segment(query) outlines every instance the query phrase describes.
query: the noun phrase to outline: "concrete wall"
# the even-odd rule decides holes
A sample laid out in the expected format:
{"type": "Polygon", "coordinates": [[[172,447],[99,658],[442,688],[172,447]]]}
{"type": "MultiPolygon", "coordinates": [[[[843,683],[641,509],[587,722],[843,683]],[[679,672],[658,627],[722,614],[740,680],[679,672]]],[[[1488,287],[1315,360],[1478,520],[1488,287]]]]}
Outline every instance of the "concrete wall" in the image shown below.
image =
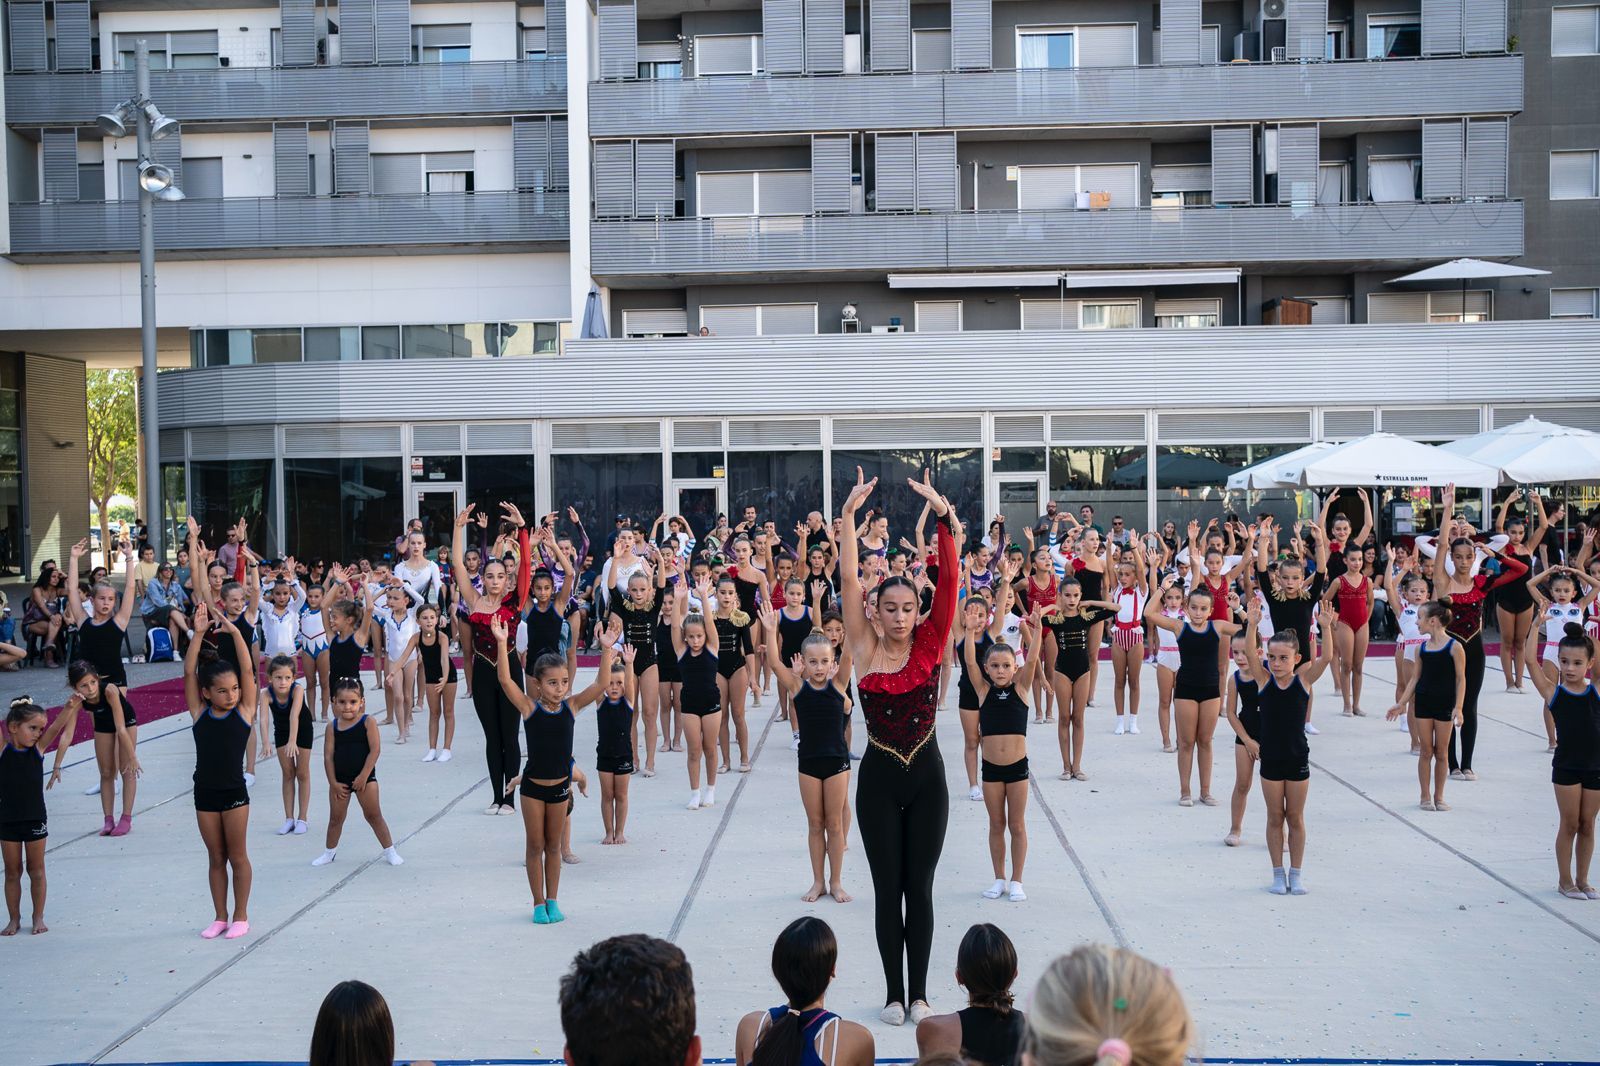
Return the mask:
{"type": "Polygon", "coordinates": [[[23,572],[32,572],[38,560],[54,558],[65,564],[68,547],[87,534],[89,486],[87,444],[86,376],[83,362],[29,354],[24,356],[22,402],[23,406],[26,553],[23,572]]]}

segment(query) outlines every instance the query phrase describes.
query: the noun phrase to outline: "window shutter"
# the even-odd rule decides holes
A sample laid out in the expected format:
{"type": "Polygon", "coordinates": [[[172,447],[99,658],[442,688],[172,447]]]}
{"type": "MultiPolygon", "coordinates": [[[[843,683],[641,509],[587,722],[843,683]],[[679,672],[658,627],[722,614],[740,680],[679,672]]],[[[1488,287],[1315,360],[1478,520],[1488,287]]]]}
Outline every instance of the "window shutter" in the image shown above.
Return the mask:
{"type": "Polygon", "coordinates": [[[1156,61],[1164,65],[1196,64],[1200,62],[1201,0],[1160,0],[1160,51],[1156,61]]]}
{"type": "Polygon", "coordinates": [[[1077,66],[1082,67],[1130,67],[1138,65],[1138,47],[1137,26],[1133,24],[1080,25],[1076,30],[1077,66]]]}
{"type": "Polygon", "coordinates": [[[765,69],[774,74],[795,74],[804,71],[801,0],[763,0],[763,44],[765,69]]]}
{"type": "Polygon", "coordinates": [[[1019,210],[1070,210],[1075,207],[1078,182],[1077,166],[1069,165],[1052,166],[1023,166],[1019,168],[1018,189],[1019,210]]]}
{"type": "Polygon", "coordinates": [[[369,156],[369,128],[366,122],[336,123],[333,134],[334,194],[368,194],[371,190],[371,170],[369,156]]]}
{"type": "Polygon", "coordinates": [[[953,132],[917,133],[915,137],[915,158],[917,206],[918,210],[943,213],[956,211],[958,174],[956,159],[955,136],[953,132]]]}
{"type": "Polygon", "coordinates": [[[48,70],[48,59],[44,3],[30,0],[7,0],[6,5],[11,72],[42,72],[48,70]]]}
{"type": "Polygon", "coordinates": [[[1253,199],[1253,177],[1252,128],[1247,126],[1219,126],[1212,129],[1212,176],[1213,200],[1218,203],[1251,203],[1253,199]]]}
{"type": "Polygon", "coordinates": [[[844,0],[802,0],[804,9],[804,47],[805,69],[806,73],[838,73],[844,70],[844,0]]]}
{"type": "Polygon", "coordinates": [[[852,206],[852,140],[849,134],[835,135],[814,135],[812,139],[811,162],[812,212],[817,213],[850,213],[852,206]]]}
{"type": "Polygon", "coordinates": [[[701,323],[714,335],[720,336],[752,337],[757,335],[757,329],[759,312],[756,306],[722,306],[718,307],[704,306],[700,308],[701,323]]]}
{"type": "Polygon", "coordinates": [[[75,129],[47,129],[41,131],[41,151],[43,162],[44,186],[41,201],[46,202],[62,201],[73,202],[79,200],[79,177],[77,153],[77,133],[75,129]]]}
{"type": "Polygon", "coordinates": [[[1021,328],[1026,331],[1047,330],[1073,330],[1078,328],[1079,313],[1078,300],[1022,300],[1021,305],[1021,328]]]}
{"type": "Polygon", "coordinates": [[[683,309],[665,309],[661,310],[623,310],[623,334],[629,337],[687,335],[688,331],[687,312],[683,309]]]}
{"type": "Polygon", "coordinates": [[[284,67],[302,67],[315,65],[317,57],[316,40],[316,19],[315,0],[280,0],[280,61],[284,67]]]}
{"type": "Polygon", "coordinates": [[[91,55],[90,15],[88,0],[55,0],[56,71],[87,71],[91,69],[91,55]]]}
{"type": "Polygon", "coordinates": [[[1323,60],[1326,54],[1327,0],[1287,0],[1286,57],[1291,60],[1323,60]]]}
{"type": "Polygon", "coordinates": [[[568,159],[568,120],[563,116],[553,116],[550,120],[550,190],[560,190],[568,188],[569,182],[568,159]]]}
{"type": "Polygon", "coordinates": [[[633,143],[625,141],[617,142],[597,142],[593,145],[595,214],[599,218],[614,218],[631,217],[634,212],[634,172],[633,143]]]}
{"type": "Polygon", "coordinates": [[[429,24],[415,27],[411,32],[416,44],[425,47],[469,47],[471,40],[471,24],[429,24]]]}
{"type": "Polygon", "coordinates": [[[374,154],[370,156],[371,180],[371,192],[376,195],[418,194],[423,191],[422,158],[419,153],[399,154],[374,154]]]}
{"type": "Polygon", "coordinates": [[[1467,172],[1465,182],[1465,195],[1473,197],[1505,197],[1508,191],[1507,167],[1508,161],[1508,120],[1501,118],[1468,119],[1466,132],[1467,172]]]}
{"type": "Polygon", "coordinates": [[[1564,317],[1593,318],[1597,317],[1597,295],[1600,291],[1594,288],[1550,289],[1550,314],[1551,318],[1564,317]]]}
{"type": "Polygon", "coordinates": [[[1558,151],[1550,153],[1550,199],[1592,198],[1596,196],[1596,159],[1600,154],[1595,151],[1558,151]]]}
{"type": "Polygon", "coordinates": [[[1370,409],[1345,409],[1341,410],[1323,410],[1321,439],[1335,441],[1349,440],[1368,435],[1374,431],[1375,421],[1375,412],[1370,409]]]}
{"type": "Polygon", "coordinates": [[[992,0],[951,0],[951,55],[953,70],[986,70],[992,68],[992,0]]]}
{"type": "Polygon", "coordinates": [[[1381,431],[1413,439],[1424,440],[1453,439],[1478,434],[1482,428],[1482,415],[1478,408],[1381,408],[1381,431]]]}
{"type": "Polygon", "coordinates": [[[754,62],[752,56],[752,38],[747,35],[711,35],[694,38],[695,70],[697,76],[712,74],[754,74],[754,62]]]}
{"type": "Polygon", "coordinates": [[[1551,10],[1551,55],[1555,57],[1600,54],[1600,5],[1589,6],[1557,7],[1551,10]]]}
{"type": "Polygon", "coordinates": [[[184,188],[187,198],[195,200],[218,200],[224,196],[222,159],[218,158],[195,159],[185,160],[184,188]]]}
{"type": "Polygon", "coordinates": [[[1430,200],[1457,198],[1462,195],[1464,155],[1463,138],[1463,121],[1458,119],[1424,121],[1422,141],[1422,167],[1423,199],[1430,200]]]}
{"type": "Polygon", "coordinates": [[[598,9],[598,31],[601,78],[637,78],[637,15],[633,0],[601,0],[598,9]]]}
{"type": "Polygon", "coordinates": [[[1210,192],[1212,187],[1211,166],[1202,164],[1200,165],[1165,165],[1152,167],[1152,188],[1159,192],[1210,192]]]}
{"type": "Polygon", "coordinates": [[[567,52],[566,19],[566,0],[544,0],[547,56],[564,56],[567,52]]]}
{"type": "Polygon", "coordinates": [[[1102,192],[1110,194],[1110,208],[1123,209],[1137,207],[1139,200],[1138,164],[1098,164],[1079,167],[1078,189],[1084,192],[1102,192]]]}
{"type": "Polygon", "coordinates": [[[913,32],[913,70],[919,72],[944,72],[952,69],[951,31],[942,30],[918,30],[913,32]]]}
{"type": "Polygon", "coordinates": [[[1278,202],[1283,203],[1311,204],[1315,202],[1318,178],[1319,128],[1315,125],[1280,126],[1278,132],[1278,202]]]}
{"type": "Polygon", "coordinates": [[[874,0],[869,7],[870,56],[871,70],[878,72],[905,71],[910,69],[911,53],[911,40],[909,0],[874,0]]]}
{"type": "Polygon", "coordinates": [[[1505,51],[1507,42],[1507,17],[1506,0],[1465,0],[1465,51],[1469,53],[1496,53],[1505,51]]]}
{"type": "Polygon", "coordinates": [[[921,333],[943,333],[960,332],[962,328],[962,300],[950,301],[920,301],[915,303],[915,331],[921,333]]]}
{"type": "Polygon", "coordinates": [[[515,118],[513,124],[514,141],[513,146],[514,180],[516,189],[528,191],[541,190],[548,187],[549,171],[549,120],[543,116],[515,118]]]}
{"type": "Polygon", "coordinates": [[[179,31],[170,34],[170,45],[173,54],[218,54],[218,32],[214,30],[202,30],[200,31],[179,31]]]}
{"type": "Polygon", "coordinates": [[[1463,40],[1463,0],[1421,0],[1421,51],[1423,55],[1448,55],[1461,53],[1463,40]]]}
{"type": "Polygon", "coordinates": [[[347,0],[338,6],[340,49],[340,64],[373,64],[376,60],[376,36],[374,0],[347,0]]]}
{"type": "Polygon", "coordinates": [[[376,60],[381,63],[408,63],[411,59],[411,33],[410,0],[375,0],[375,16],[376,60]]]}
{"type": "Polygon", "coordinates": [[[275,195],[279,197],[304,197],[310,195],[310,168],[307,125],[303,123],[289,124],[275,124],[273,130],[275,185],[275,195]]]}
{"type": "Polygon", "coordinates": [[[876,184],[875,209],[880,212],[916,210],[917,177],[912,134],[878,134],[875,139],[875,154],[876,184]]]}
{"type": "Polygon", "coordinates": [[[1220,301],[1216,299],[1156,299],[1154,307],[1155,317],[1170,316],[1215,315],[1220,319],[1220,301]]]}
{"type": "Polygon", "coordinates": [[[781,215],[802,215],[810,213],[812,202],[812,177],[810,171],[764,171],[757,174],[757,200],[754,213],[764,216],[781,215]]]}
{"type": "Polygon", "coordinates": [[[640,141],[635,144],[635,214],[647,218],[669,218],[675,216],[676,188],[675,166],[676,162],[675,142],[668,140],[640,141]]]}
{"type": "Polygon", "coordinates": [[[753,172],[706,172],[698,175],[698,191],[697,214],[703,216],[754,215],[757,211],[755,177],[753,172]]]}
{"type": "Polygon", "coordinates": [[[1367,310],[1367,322],[1373,325],[1424,323],[1428,321],[1428,293],[1374,293],[1368,295],[1367,310]]]}
{"type": "Polygon", "coordinates": [[[1350,323],[1350,299],[1346,297],[1329,297],[1318,296],[1304,298],[1313,301],[1311,312],[1311,321],[1313,325],[1342,325],[1350,323]]]}
{"type": "Polygon", "coordinates": [[[1458,291],[1451,292],[1445,291],[1425,294],[1428,298],[1430,315],[1454,315],[1473,314],[1488,317],[1493,309],[1489,292],[1485,290],[1472,290],[1465,293],[1458,291]]]}
{"type": "Polygon", "coordinates": [[[795,335],[815,335],[817,331],[817,304],[795,304],[791,305],[763,305],[760,309],[760,336],[795,335]]]}

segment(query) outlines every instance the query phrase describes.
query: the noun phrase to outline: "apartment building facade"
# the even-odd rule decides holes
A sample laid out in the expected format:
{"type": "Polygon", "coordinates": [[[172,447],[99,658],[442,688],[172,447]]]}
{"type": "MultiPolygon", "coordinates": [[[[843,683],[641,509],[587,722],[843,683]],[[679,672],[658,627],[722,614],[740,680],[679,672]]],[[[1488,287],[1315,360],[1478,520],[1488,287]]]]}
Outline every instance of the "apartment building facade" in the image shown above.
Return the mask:
{"type": "MultiPolygon", "coordinates": [[[[119,193],[130,147],[88,133],[93,113],[122,99],[127,34],[166,33],[157,103],[182,121],[182,146],[156,147],[181,164],[193,198],[158,216],[164,322],[189,349],[191,368],[163,375],[159,408],[168,492],[206,518],[248,510],[264,543],[376,552],[398,519],[511,496],[543,510],[574,501],[589,515],[685,513],[697,524],[748,502],[784,521],[836,506],[857,466],[891,479],[931,465],[968,513],[1037,514],[1047,496],[1087,501],[1137,527],[1248,508],[1304,509],[1306,500],[1226,494],[1227,471],[1305,442],[1383,429],[1435,441],[1534,414],[1600,429],[1600,173],[1600,5],[1496,0],[951,0],[931,5],[900,0],[627,0],[544,8],[484,3],[315,5],[203,13],[91,3],[90,72],[61,66],[62,1],[44,11],[44,69],[18,70],[14,16],[6,94],[11,270],[71,286],[77,271],[110,269],[131,247],[119,193]],[[1549,270],[1531,278],[1394,284],[1414,269],[1464,257],[1549,270]],[[296,294],[215,283],[218,271],[255,270],[296,294]],[[561,342],[561,325],[589,319],[585,337],[561,342]]],[[[37,300],[25,310],[42,331],[57,308],[37,300]]],[[[911,501],[889,493],[890,514],[910,521],[911,501]]]]}

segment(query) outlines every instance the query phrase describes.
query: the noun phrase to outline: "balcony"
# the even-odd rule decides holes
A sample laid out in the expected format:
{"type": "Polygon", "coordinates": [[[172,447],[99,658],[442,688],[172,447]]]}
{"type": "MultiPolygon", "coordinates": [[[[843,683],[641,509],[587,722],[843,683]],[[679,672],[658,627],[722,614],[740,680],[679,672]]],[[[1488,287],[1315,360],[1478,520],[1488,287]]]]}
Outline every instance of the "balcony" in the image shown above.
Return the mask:
{"type": "MultiPolygon", "coordinates": [[[[256,258],[313,248],[367,254],[374,248],[469,246],[494,243],[496,250],[561,249],[568,243],[567,193],[489,191],[473,193],[295,198],[233,198],[154,203],[156,250],[181,256],[256,258]]],[[[81,258],[87,256],[133,257],[139,248],[136,201],[15,203],[10,206],[11,258],[81,258]]]]}
{"type": "MultiPolygon", "coordinates": [[[[152,96],[165,112],[183,121],[272,119],[278,121],[566,111],[565,60],[562,56],[553,61],[518,61],[372,66],[324,66],[299,68],[229,67],[152,71],[152,96]]],[[[5,76],[5,120],[13,125],[90,126],[96,116],[134,94],[134,74],[130,71],[79,73],[13,74],[5,76]]]]}
{"type": "Polygon", "coordinates": [[[701,277],[808,272],[873,272],[893,269],[1110,267],[1114,266],[1358,262],[1517,256],[1523,253],[1523,204],[1518,200],[1453,203],[1357,203],[1300,207],[1285,205],[1035,212],[1004,211],[951,214],[883,214],[604,221],[591,222],[591,256],[595,275],[638,285],[701,277]]]}
{"type": "Polygon", "coordinates": [[[812,76],[715,77],[594,83],[590,85],[590,133],[595,137],[797,132],[840,129],[997,128],[1401,118],[1516,113],[1523,107],[1523,58],[1519,54],[1389,60],[1216,65],[812,76]]]}

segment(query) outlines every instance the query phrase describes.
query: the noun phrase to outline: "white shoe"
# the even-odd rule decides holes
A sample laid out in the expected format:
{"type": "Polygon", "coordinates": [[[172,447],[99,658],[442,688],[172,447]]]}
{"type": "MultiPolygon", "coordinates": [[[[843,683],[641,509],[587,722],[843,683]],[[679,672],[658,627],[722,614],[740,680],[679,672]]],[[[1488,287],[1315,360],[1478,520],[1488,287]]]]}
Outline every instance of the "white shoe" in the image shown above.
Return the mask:
{"type": "Polygon", "coordinates": [[[702,807],[710,807],[714,805],[715,799],[715,793],[714,786],[706,786],[701,789],[700,796],[702,807]]]}
{"type": "Polygon", "coordinates": [[[974,801],[983,801],[983,793],[981,785],[973,785],[969,791],[969,800],[974,801]]]}
{"type": "Polygon", "coordinates": [[[1320,735],[1320,732],[1315,725],[1310,722],[1307,722],[1304,727],[1304,734],[1312,736],[1320,735]]]}
{"type": "Polygon", "coordinates": [[[687,809],[692,810],[697,810],[701,808],[700,794],[699,790],[692,790],[687,805],[687,809]]]}
{"type": "Polygon", "coordinates": [[[435,749],[430,748],[426,752],[421,761],[425,763],[436,762],[438,757],[435,749]]]}
{"type": "Polygon", "coordinates": [[[1008,899],[1012,902],[1021,902],[1026,900],[1027,896],[1021,883],[1016,881],[1009,882],[1009,892],[1008,899]]]}
{"type": "Polygon", "coordinates": [[[304,835],[308,830],[308,823],[303,820],[295,820],[294,827],[292,831],[294,835],[304,835]]]}
{"type": "Polygon", "coordinates": [[[484,811],[484,814],[492,816],[500,814],[501,806],[497,804],[488,806],[484,811]]]}
{"type": "Polygon", "coordinates": [[[918,1025],[923,1020],[933,1015],[933,1011],[930,1005],[921,1000],[913,1001],[906,1019],[913,1025],[918,1025]]]}
{"type": "Polygon", "coordinates": [[[508,803],[500,806],[497,813],[501,816],[511,816],[517,813],[516,809],[513,804],[508,803]]]}
{"type": "Polygon", "coordinates": [[[247,771],[244,775],[245,782],[247,788],[253,787],[254,782],[255,784],[256,775],[247,771]]]}
{"type": "Polygon", "coordinates": [[[296,823],[294,819],[290,818],[285,820],[281,827],[276,831],[278,835],[288,835],[294,831],[296,823]]]}
{"type": "Polygon", "coordinates": [[[87,796],[98,795],[102,789],[100,783],[98,779],[89,787],[83,790],[83,795],[87,796]]]}
{"type": "Polygon", "coordinates": [[[447,748],[440,750],[437,761],[441,763],[447,762],[451,760],[452,756],[451,750],[447,748]]]}
{"type": "Polygon", "coordinates": [[[1124,716],[1118,714],[1113,735],[1124,735],[1126,732],[1126,725],[1124,716]]]}
{"type": "Polygon", "coordinates": [[[1007,882],[1002,879],[997,879],[990,887],[982,892],[982,897],[988,899],[997,899],[1007,892],[1007,882]]]}
{"type": "Polygon", "coordinates": [[[798,752],[800,747],[800,738],[798,733],[795,733],[792,738],[791,749],[793,751],[798,752]]]}
{"type": "Polygon", "coordinates": [[[1138,724],[1138,720],[1136,716],[1130,716],[1129,726],[1127,732],[1133,735],[1138,735],[1140,732],[1138,724]]]}
{"type": "Polygon", "coordinates": [[[336,849],[326,849],[324,852],[311,862],[311,866],[324,866],[333,862],[336,857],[336,849]]]}
{"type": "Polygon", "coordinates": [[[382,856],[387,863],[392,866],[398,866],[403,864],[404,860],[392,846],[383,850],[382,856]]]}
{"type": "Polygon", "coordinates": [[[904,1007],[898,1002],[887,1004],[880,1012],[880,1019],[889,1025],[898,1026],[903,1025],[906,1019],[906,1013],[904,1007]]]}

